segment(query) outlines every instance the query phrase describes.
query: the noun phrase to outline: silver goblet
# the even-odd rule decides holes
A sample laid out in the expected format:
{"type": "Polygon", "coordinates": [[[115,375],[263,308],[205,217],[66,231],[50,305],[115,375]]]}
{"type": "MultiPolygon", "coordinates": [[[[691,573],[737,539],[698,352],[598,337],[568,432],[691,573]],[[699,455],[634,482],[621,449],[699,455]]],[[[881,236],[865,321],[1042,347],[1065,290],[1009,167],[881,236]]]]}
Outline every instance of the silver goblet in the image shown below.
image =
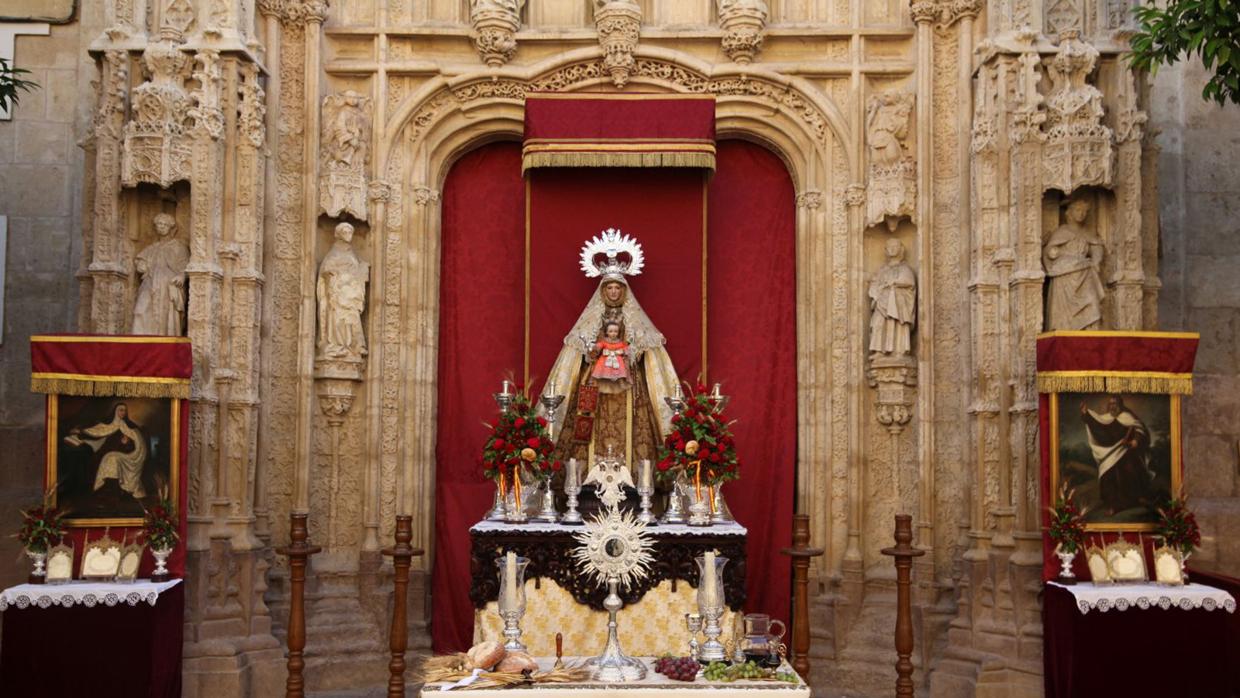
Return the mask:
{"type": "Polygon", "coordinates": [[[699,645],[697,641],[697,634],[702,630],[703,620],[701,615],[697,613],[685,613],[686,626],[690,634],[689,643],[689,656],[695,660],[699,659],[699,645]]]}

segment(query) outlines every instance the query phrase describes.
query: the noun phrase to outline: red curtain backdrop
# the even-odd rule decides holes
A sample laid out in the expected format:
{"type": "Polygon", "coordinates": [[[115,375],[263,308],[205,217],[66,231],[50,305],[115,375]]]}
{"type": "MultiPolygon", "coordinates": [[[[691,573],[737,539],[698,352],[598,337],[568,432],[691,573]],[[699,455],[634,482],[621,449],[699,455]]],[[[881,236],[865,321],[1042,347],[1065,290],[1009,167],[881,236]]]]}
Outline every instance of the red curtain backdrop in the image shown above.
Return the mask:
{"type": "Polygon", "coordinates": [[[705,183],[703,170],[682,168],[540,168],[529,172],[531,306],[530,310],[530,381],[540,393],[547,374],[562,347],[564,339],[600,282],[586,277],[580,270],[579,252],[584,242],[607,228],[617,228],[639,239],[646,257],[642,273],[628,278],[631,289],[657,328],[666,336],[668,350],[679,376],[693,380],[701,372],[702,318],[702,247],[705,183]]]}
{"type": "MultiPolygon", "coordinates": [[[[795,243],[793,187],[783,163],[767,150],[744,141],[720,142],[718,169],[708,188],[708,301],[709,378],[725,382],[744,468],[742,484],[726,486],[725,494],[735,516],[750,529],[747,609],[788,618],[790,565],[777,549],[790,544],[796,446],[795,243]]],[[[477,460],[494,404],[490,396],[504,375],[522,376],[525,227],[525,193],[520,173],[520,146],[506,143],[485,146],[465,156],[453,167],[444,186],[436,466],[436,553],[433,575],[433,641],[435,652],[464,650],[472,640],[473,611],[469,598],[469,528],[488,508],[494,487],[480,478],[477,460]]],[[[602,168],[594,169],[541,169],[530,172],[530,383],[539,390],[564,337],[598,283],[579,273],[578,252],[585,239],[610,226],[637,236],[648,256],[644,273],[630,279],[635,294],[668,341],[668,348],[680,376],[694,379],[701,371],[703,176],[702,170],[602,168]]]]}
{"type": "Polygon", "coordinates": [[[469,529],[489,507],[495,487],[483,479],[477,462],[488,431],[483,423],[497,412],[492,396],[504,375],[520,375],[523,353],[524,183],[521,176],[521,146],[516,142],[490,144],[466,154],[451,169],[444,186],[442,219],[436,468],[435,557],[433,571],[432,639],[436,653],[468,649],[472,640],[473,610],[468,596],[471,578],[469,529]]]}
{"type": "Polygon", "coordinates": [[[749,529],[746,612],[765,612],[788,622],[790,603],[790,561],[778,549],[791,545],[797,442],[795,202],[792,181],[782,161],[767,149],[745,141],[725,140],[717,144],[717,171],[709,186],[708,251],[708,379],[724,383],[724,393],[732,396],[728,407],[741,460],[741,481],[724,486],[724,495],[735,518],[749,529]]]}

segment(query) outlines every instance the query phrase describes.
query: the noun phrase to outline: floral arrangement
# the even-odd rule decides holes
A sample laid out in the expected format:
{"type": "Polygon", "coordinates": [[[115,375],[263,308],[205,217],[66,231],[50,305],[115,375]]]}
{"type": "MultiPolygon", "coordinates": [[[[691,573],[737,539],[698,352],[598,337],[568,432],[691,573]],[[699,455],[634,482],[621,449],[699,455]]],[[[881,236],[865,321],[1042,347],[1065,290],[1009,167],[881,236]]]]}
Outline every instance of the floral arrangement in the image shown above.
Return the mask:
{"type": "Polygon", "coordinates": [[[1048,507],[1050,514],[1050,523],[1048,530],[1050,538],[1055,541],[1060,550],[1065,553],[1074,553],[1080,550],[1085,540],[1084,517],[1085,511],[1078,509],[1073,500],[1075,490],[1069,490],[1065,481],[1061,486],[1053,506],[1048,507]]]}
{"type": "Polygon", "coordinates": [[[528,397],[519,388],[509,409],[496,418],[488,426],[493,430],[484,447],[481,462],[484,477],[493,480],[511,477],[520,465],[540,480],[545,481],[562,468],[562,462],[553,459],[554,446],[547,428],[547,421],[542,417],[536,415],[535,409],[528,397]]]}
{"type": "Polygon", "coordinates": [[[1200,530],[1194,515],[1187,507],[1187,498],[1181,493],[1178,497],[1169,500],[1167,504],[1158,509],[1159,519],[1156,530],[1157,534],[1163,538],[1167,546],[1179,550],[1186,558],[1201,542],[1200,530]]]}
{"type": "Polygon", "coordinates": [[[704,386],[698,383],[685,398],[686,408],[672,417],[670,433],[666,436],[659,453],[660,459],[657,465],[657,476],[662,480],[671,480],[681,473],[691,474],[698,481],[713,485],[739,478],[739,463],[729,422],[704,386]]]}
{"type": "Polygon", "coordinates": [[[37,553],[46,553],[51,546],[65,534],[64,516],[67,513],[46,504],[27,511],[22,511],[23,523],[16,536],[21,545],[27,550],[37,553]]]}
{"type": "Polygon", "coordinates": [[[157,505],[145,510],[145,516],[143,530],[148,546],[153,550],[168,550],[174,548],[179,538],[177,530],[177,522],[174,516],[171,503],[166,500],[161,500],[157,505]]]}

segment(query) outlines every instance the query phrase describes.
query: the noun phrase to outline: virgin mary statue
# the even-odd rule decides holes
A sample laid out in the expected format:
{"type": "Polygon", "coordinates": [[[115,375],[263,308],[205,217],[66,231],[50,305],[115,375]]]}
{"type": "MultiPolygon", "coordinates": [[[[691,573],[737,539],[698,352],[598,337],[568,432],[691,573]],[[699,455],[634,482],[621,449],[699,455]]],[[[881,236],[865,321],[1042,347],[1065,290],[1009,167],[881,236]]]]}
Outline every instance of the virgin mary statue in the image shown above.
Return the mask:
{"type": "Polygon", "coordinates": [[[644,263],[641,247],[634,238],[610,228],[586,243],[581,254],[581,265],[588,278],[602,277],[597,289],[564,339],[563,346],[548,376],[547,389],[559,394],[567,389],[567,398],[556,411],[556,423],[562,425],[556,440],[556,457],[562,459],[577,458],[592,466],[596,455],[623,458],[628,466],[644,459],[657,460],[658,445],[669,429],[672,411],[664,398],[672,394],[678,379],[665,346],[665,338],[653,325],[629,287],[625,277],[639,274],[644,263]]]}

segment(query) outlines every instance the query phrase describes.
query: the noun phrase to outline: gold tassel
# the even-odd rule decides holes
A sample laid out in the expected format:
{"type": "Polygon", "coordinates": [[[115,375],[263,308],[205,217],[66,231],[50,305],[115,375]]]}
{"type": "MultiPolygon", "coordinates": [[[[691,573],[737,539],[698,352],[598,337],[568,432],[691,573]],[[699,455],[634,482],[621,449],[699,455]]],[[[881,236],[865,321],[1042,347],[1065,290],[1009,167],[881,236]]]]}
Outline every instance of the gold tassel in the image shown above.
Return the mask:
{"type": "Polygon", "coordinates": [[[31,377],[31,392],[90,397],[119,397],[188,399],[190,395],[190,382],[139,382],[82,380],[59,378],[31,377]]]}
{"type": "Polygon", "coordinates": [[[1136,393],[1192,395],[1192,374],[1178,374],[1118,373],[1110,374],[1101,372],[1088,374],[1071,372],[1047,372],[1038,374],[1036,378],[1037,388],[1040,393],[1057,393],[1066,392],[1089,393],[1136,393]]]}
{"type": "Polygon", "coordinates": [[[672,167],[690,167],[705,168],[713,171],[716,165],[715,154],[711,152],[536,152],[527,152],[523,157],[523,173],[527,170],[540,167],[639,167],[643,168],[672,167]]]}

